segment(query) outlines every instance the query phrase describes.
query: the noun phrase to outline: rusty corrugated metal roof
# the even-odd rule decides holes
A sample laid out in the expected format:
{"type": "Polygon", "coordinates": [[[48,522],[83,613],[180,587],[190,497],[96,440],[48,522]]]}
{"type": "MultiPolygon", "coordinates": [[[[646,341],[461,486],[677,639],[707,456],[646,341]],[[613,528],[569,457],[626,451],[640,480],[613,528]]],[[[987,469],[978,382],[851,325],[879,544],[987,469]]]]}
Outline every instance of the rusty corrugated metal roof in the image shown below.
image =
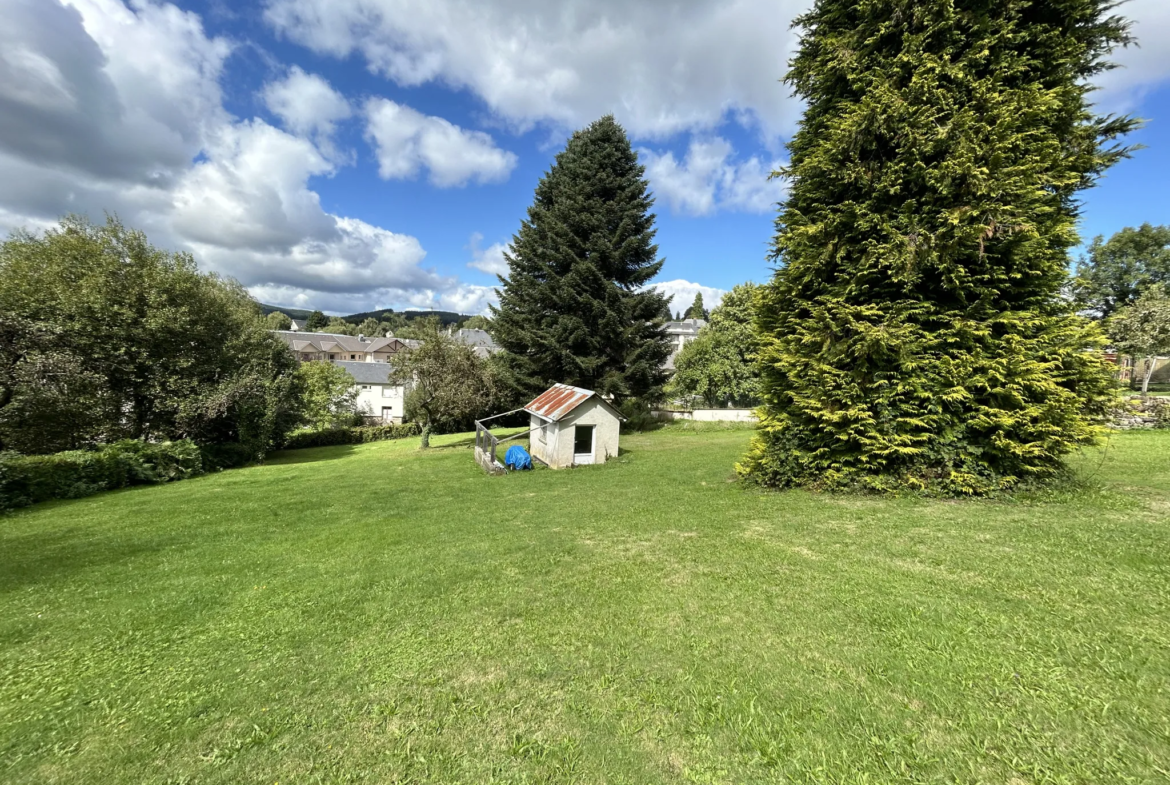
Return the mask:
{"type": "Polygon", "coordinates": [[[565,416],[586,400],[595,395],[593,391],[562,384],[556,384],[529,403],[524,410],[554,422],[565,416]]]}

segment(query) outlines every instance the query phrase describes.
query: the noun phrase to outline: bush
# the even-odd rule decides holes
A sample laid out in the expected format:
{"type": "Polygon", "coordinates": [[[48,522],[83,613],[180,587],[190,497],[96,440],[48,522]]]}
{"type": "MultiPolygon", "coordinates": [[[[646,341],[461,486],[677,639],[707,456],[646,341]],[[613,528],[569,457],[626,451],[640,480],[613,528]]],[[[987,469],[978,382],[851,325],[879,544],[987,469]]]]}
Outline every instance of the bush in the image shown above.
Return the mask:
{"type": "Polygon", "coordinates": [[[255,461],[259,457],[253,449],[246,445],[235,442],[216,444],[204,445],[199,448],[201,455],[204,471],[211,472],[241,467],[255,461]]]}
{"type": "Polygon", "coordinates": [[[421,432],[416,422],[397,425],[388,425],[316,430],[304,430],[291,433],[284,442],[284,449],[297,449],[339,445],[358,444],[417,436],[421,432]]]}
{"type": "Polygon", "coordinates": [[[203,467],[199,448],[189,440],[154,444],[127,440],[118,442],[98,451],[72,451],[43,456],[27,456],[9,452],[0,453],[0,510],[6,510],[54,499],[80,498],[102,491],[140,484],[154,484],[184,479],[203,473],[203,467]]]}

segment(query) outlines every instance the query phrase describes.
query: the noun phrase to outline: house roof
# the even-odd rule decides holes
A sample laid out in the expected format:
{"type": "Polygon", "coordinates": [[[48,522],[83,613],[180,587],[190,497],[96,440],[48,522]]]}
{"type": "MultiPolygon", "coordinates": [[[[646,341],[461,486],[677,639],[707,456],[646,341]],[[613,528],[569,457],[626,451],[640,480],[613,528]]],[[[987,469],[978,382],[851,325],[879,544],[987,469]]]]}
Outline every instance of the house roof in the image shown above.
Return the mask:
{"type": "Polygon", "coordinates": [[[559,421],[588,400],[595,397],[614,413],[620,419],[625,419],[616,409],[593,391],[562,384],[556,384],[530,402],[523,410],[542,418],[554,422],[559,421]]]}
{"type": "Polygon", "coordinates": [[[393,367],[388,363],[379,363],[356,361],[335,361],[332,363],[345,369],[358,384],[391,384],[389,377],[393,367]]]}
{"type": "Polygon", "coordinates": [[[708,323],[703,319],[688,319],[687,320],[666,322],[664,326],[665,332],[669,335],[696,335],[708,323]]]}
{"type": "Polygon", "coordinates": [[[458,330],[455,334],[456,339],[468,346],[486,348],[490,350],[496,350],[498,347],[489,333],[485,330],[472,328],[463,328],[458,330]]]}
{"type": "Polygon", "coordinates": [[[396,352],[406,348],[406,344],[401,340],[393,337],[375,338],[360,337],[337,334],[308,332],[274,331],[274,333],[296,351],[311,351],[364,353],[369,352],[396,352]]]}

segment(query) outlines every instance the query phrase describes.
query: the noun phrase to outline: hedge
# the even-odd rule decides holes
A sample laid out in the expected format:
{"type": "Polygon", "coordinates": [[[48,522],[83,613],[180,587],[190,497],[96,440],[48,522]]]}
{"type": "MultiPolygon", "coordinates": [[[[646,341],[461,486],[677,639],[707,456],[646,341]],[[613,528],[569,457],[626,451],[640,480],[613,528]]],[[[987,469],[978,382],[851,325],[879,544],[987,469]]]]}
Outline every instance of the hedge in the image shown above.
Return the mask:
{"type": "Polygon", "coordinates": [[[95,451],[73,451],[41,456],[29,456],[8,452],[0,453],[0,510],[8,510],[54,499],[78,498],[99,492],[133,485],[165,483],[198,475],[204,472],[200,449],[191,441],[152,443],[124,440],[95,451]]]}
{"type": "Polygon", "coordinates": [[[304,430],[291,433],[285,440],[283,449],[291,449],[356,444],[412,437],[420,434],[419,426],[415,423],[406,424],[323,429],[324,430],[304,430]]]}

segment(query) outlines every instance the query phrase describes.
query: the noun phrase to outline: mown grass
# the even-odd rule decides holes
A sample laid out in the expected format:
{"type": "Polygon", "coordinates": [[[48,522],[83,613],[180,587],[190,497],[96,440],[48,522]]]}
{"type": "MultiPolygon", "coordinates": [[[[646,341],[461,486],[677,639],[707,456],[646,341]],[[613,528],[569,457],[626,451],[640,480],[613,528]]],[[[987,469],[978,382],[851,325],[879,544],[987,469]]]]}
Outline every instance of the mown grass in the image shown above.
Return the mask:
{"type": "Polygon", "coordinates": [[[747,431],[671,428],[623,439],[624,455],[604,466],[487,478],[473,463],[465,436],[439,440],[460,445],[418,453],[415,440],[290,452],[261,467],[35,508],[0,519],[0,781],[7,783],[607,782],[612,783],[889,782],[1082,783],[1165,782],[1170,769],[1170,433],[1130,433],[1077,460],[1084,488],[1006,502],[951,502],[750,491],[731,482],[731,466],[747,445],[747,431]]]}

